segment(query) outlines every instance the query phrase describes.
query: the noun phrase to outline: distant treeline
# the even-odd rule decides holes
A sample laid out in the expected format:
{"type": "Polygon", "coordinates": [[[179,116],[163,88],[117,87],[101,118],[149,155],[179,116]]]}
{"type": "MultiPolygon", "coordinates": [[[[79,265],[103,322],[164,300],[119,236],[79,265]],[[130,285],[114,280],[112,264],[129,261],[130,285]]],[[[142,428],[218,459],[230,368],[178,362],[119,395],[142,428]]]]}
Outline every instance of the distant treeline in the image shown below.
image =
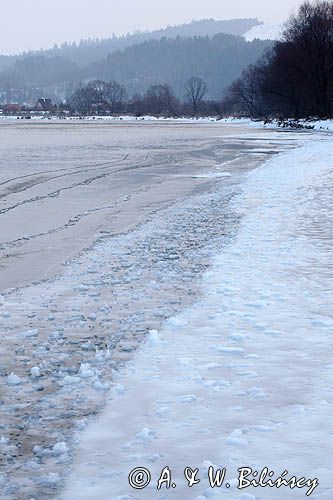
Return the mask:
{"type": "Polygon", "coordinates": [[[113,81],[109,82],[101,80],[94,80],[76,90],[69,100],[68,105],[70,112],[82,115],[129,114],[138,116],[149,115],[171,117],[189,115],[219,115],[221,112],[220,104],[216,101],[206,100],[208,90],[206,82],[202,78],[193,76],[184,84],[184,99],[180,100],[176,97],[175,93],[171,86],[167,84],[160,84],[149,87],[147,91],[141,95],[137,94],[130,98],[128,98],[125,87],[117,82],[113,81]]]}
{"type": "Polygon", "coordinates": [[[298,14],[290,18],[281,41],[277,42],[255,65],[250,65],[236,81],[229,88],[222,103],[223,113],[259,117],[288,117],[301,118],[314,116],[321,117],[333,117],[333,3],[329,1],[321,1],[315,3],[305,2],[300,8],[298,14]]]}
{"type": "Polygon", "coordinates": [[[217,34],[222,33],[239,36],[243,35],[253,27],[261,24],[258,19],[252,18],[241,19],[223,20],[206,19],[195,21],[185,24],[173,26],[169,26],[163,29],[152,31],[138,31],[132,34],[117,36],[113,34],[110,38],[102,39],[95,38],[83,39],[78,42],[65,42],[60,45],[55,44],[52,49],[46,49],[38,51],[30,51],[19,55],[5,56],[0,54],[0,72],[12,68],[17,60],[21,60],[26,57],[37,56],[42,56],[48,58],[60,57],[70,61],[80,67],[85,67],[88,65],[104,59],[110,54],[119,50],[123,50],[132,45],[137,45],[149,40],[159,40],[163,38],[176,38],[178,37],[189,38],[196,36],[213,36],[217,34]]]}
{"type": "Polygon", "coordinates": [[[258,40],[248,43],[243,37],[223,33],[211,36],[197,36],[189,38],[165,38],[148,40],[111,53],[106,57],[84,67],[73,61],[60,55],[47,56],[43,54],[34,54],[18,59],[12,67],[0,73],[0,102],[16,102],[20,104],[31,104],[41,97],[48,97],[58,103],[68,99],[78,87],[94,80],[116,81],[126,87],[127,94],[131,97],[137,94],[145,93],[150,86],[166,83],[172,87],[178,99],[184,100],[184,84],[193,75],[203,78],[207,82],[209,99],[220,100],[225,90],[241,73],[244,68],[257,60],[273,42],[258,40]]]}
{"type": "Polygon", "coordinates": [[[131,46],[140,44],[150,40],[160,40],[163,38],[174,39],[178,37],[184,38],[203,37],[207,36],[212,37],[221,33],[237,36],[241,36],[255,26],[260,24],[259,20],[254,18],[247,19],[219,20],[209,19],[205,19],[175,26],[169,26],[163,29],[153,31],[137,32],[120,36],[113,35],[112,37],[105,39],[90,39],[82,40],[78,43],[74,42],[70,43],[66,42],[60,46],[55,45],[52,49],[40,51],[38,55],[43,55],[47,57],[62,57],[73,62],[80,67],[85,67],[90,64],[101,61],[114,52],[121,51],[131,46]]]}

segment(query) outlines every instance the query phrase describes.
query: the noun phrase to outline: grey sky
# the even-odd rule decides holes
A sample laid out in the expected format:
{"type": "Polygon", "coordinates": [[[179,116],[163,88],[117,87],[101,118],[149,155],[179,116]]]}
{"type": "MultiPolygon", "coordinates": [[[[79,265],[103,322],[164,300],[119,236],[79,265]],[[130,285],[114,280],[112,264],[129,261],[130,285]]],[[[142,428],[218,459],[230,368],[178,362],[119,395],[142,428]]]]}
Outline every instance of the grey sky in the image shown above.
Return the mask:
{"type": "Polygon", "coordinates": [[[90,37],[107,37],[114,32],[118,34],[140,30],[160,28],[168,24],[175,24],[187,22],[193,19],[209,18],[224,19],[239,17],[257,17],[265,21],[273,22],[286,19],[289,13],[302,2],[298,0],[0,0],[1,25],[0,36],[0,53],[13,53],[27,49],[34,49],[50,47],[55,43],[60,43],[66,40],[70,41],[90,37]]]}

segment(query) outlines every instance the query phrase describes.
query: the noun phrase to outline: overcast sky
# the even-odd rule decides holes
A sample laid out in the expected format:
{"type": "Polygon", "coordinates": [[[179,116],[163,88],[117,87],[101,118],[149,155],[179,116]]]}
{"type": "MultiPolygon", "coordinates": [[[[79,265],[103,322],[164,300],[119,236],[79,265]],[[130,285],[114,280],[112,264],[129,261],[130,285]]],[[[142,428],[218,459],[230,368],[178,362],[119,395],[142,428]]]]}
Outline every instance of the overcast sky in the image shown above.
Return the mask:
{"type": "Polygon", "coordinates": [[[47,48],[56,43],[61,43],[66,40],[71,41],[89,37],[107,37],[113,33],[120,34],[137,30],[155,29],[171,24],[176,24],[204,18],[227,19],[241,17],[257,17],[263,21],[274,22],[286,19],[289,13],[302,2],[298,0],[0,0],[1,25],[0,34],[0,53],[14,53],[29,49],[47,48]]]}

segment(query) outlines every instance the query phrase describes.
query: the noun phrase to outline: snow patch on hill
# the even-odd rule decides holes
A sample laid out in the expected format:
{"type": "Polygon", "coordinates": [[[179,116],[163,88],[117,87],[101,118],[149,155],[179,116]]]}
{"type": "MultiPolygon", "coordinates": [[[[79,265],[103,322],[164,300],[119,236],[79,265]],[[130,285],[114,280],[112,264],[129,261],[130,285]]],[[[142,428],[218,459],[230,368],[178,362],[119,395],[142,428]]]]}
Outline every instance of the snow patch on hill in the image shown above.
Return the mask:
{"type": "Polygon", "coordinates": [[[266,23],[252,28],[244,34],[245,41],[251,42],[256,39],[263,40],[278,40],[281,38],[284,27],[284,24],[266,23]]]}

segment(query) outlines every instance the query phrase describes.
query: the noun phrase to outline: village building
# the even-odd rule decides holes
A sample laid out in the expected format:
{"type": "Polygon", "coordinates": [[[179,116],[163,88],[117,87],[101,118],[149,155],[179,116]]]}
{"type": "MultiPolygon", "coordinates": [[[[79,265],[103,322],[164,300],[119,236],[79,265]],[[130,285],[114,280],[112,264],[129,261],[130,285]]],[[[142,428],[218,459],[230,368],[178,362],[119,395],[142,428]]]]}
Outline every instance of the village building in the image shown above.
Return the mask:
{"type": "Polygon", "coordinates": [[[55,107],[55,105],[53,105],[52,100],[48,98],[40,98],[37,103],[36,106],[36,110],[38,111],[42,111],[46,112],[53,111],[55,107]]]}
{"type": "Polygon", "coordinates": [[[20,113],[22,108],[21,105],[14,103],[6,103],[3,108],[3,112],[9,114],[13,114],[20,113]]]}

